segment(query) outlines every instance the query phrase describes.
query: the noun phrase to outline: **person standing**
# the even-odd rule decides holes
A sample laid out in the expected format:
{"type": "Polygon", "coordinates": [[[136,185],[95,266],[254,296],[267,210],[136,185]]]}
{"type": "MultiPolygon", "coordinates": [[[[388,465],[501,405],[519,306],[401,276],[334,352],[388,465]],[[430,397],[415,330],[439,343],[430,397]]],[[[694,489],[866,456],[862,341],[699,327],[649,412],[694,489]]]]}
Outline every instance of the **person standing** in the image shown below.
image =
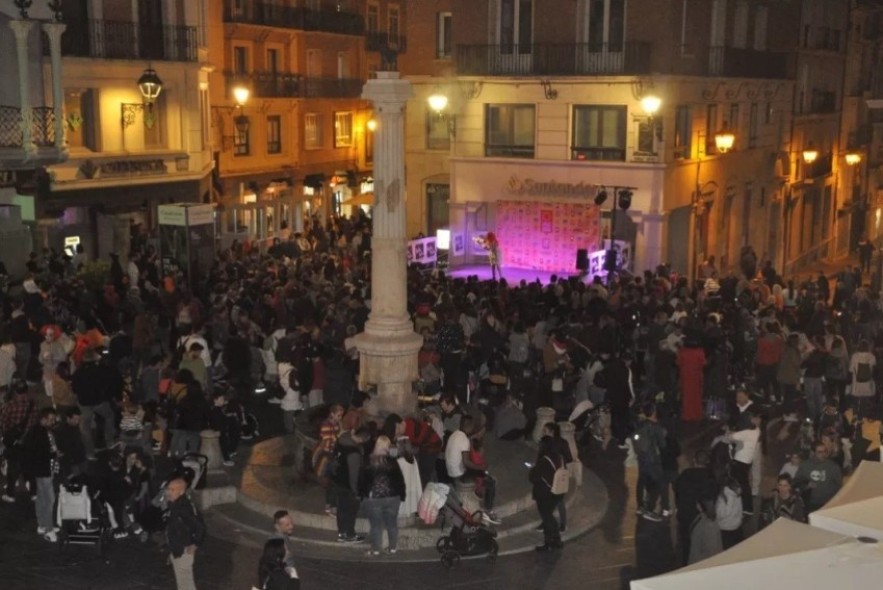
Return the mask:
{"type": "Polygon", "coordinates": [[[532,484],[532,494],[542,521],[544,544],[535,547],[536,552],[546,552],[561,549],[562,545],[559,523],[554,519],[554,510],[564,495],[553,492],[553,487],[556,471],[566,468],[565,459],[560,453],[558,445],[554,442],[552,437],[544,437],[540,442],[538,457],[529,474],[529,478],[532,484]]]}
{"type": "Polygon", "coordinates": [[[829,458],[829,450],[823,441],[817,441],[814,447],[815,451],[814,456],[801,463],[794,478],[795,487],[810,489],[806,508],[808,514],[824,506],[839,490],[842,484],[842,472],[839,466],[829,458]]]}
{"type": "Polygon", "coordinates": [[[196,590],[193,574],[194,559],[197,548],[203,543],[206,529],[201,515],[186,494],[187,484],[184,479],[176,478],[169,482],[166,491],[166,498],[169,503],[169,509],[166,530],[166,540],[170,553],[170,559],[173,569],[178,590],[196,590]]]}
{"type": "Polygon", "coordinates": [[[875,248],[874,244],[870,241],[866,235],[863,235],[862,238],[857,247],[861,272],[870,272],[872,259],[875,248]]]}
{"type": "MultiPolygon", "coordinates": [[[[638,462],[637,511],[642,517],[650,521],[659,522],[664,519],[656,511],[656,502],[662,492],[664,475],[662,464],[661,453],[666,444],[666,432],[658,422],[656,405],[652,402],[646,402],[642,409],[643,419],[639,425],[634,436],[634,444],[638,462]]],[[[663,502],[663,509],[669,509],[667,500],[663,502]]]]}
{"type": "Polygon", "coordinates": [[[762,335],[757,339],[756,362],[756,377],[757,384],[766,401],[775,403],[777,399],[778,389],[776,378],[777,367],[784,351],[784,341],[781,336],[778,324],[774,323],[762,324],[762,335]]]}
{"type": "Polygon", "coordinates": [[[389,456],[391,441],[387,436],[381,435],[376,441],[368,462],[361,477],[360,495],[363,499],[362,503],[370,524],[369,539],[372,546],[365,555],[372,556],[379,556],[382,548],[383,528],[387,530],[388,542],[387,552],[394,555],[397,551],[398,537],[397,521],[400,505],[405,496],[405,481],[397,462],[389,456]]]}
{"type": "Polygon", "coordinates": [[[293,542],[291,536],[294,531],[294,522],[292,517],[287,510],[279,510],[274,515],[274,532],[269,539],[282,540],[285,551],[283,561],[285,573],[292,579],[297,580],[297,586],[294,587],[299,589],[299,579],[294,558],[292,547],[293,542]]]}
{"type": "Polygon", "coordinates": [[[53,431],[55,427],[57,416],[54,408],[48,407],[40,411],[39,420],[26,437],[25,442],[25,467],[24,471],[36,481],[36,513],[38,526],[37,531],[46,541],[57,542],[57,529],[54,525],[54,512],[56,496],[54,478],[59,472],[59,451],[53,431]]]}
{"type": "Polygon", "coordinates": [[[337,440],[334,448],[333,459],[336,463],[331,476],[333,491],[337,499],[337,508],[336,517],[338,533],[337,540],[343,543],[358,543],[364,541],[364,537],[355,533],[355,523],[360,504],[359,495],[359,478],[362,468],[364,451],[363,446],[369,439],[369,429],[361,426],[358,430],[342,433],[337,440]]]}
{"type": "Polygon", "coordinates": [[[731,474],[738,484],[741,494],[743,511],[747,514],[754,514],[754,505],[750,480],[751,469],[756,455],[760,450],[759,446],[760,434],[759,426],[762,420],[759,415],[753,414],[748,417],[748,425],[738,426],[739,430],[733,432],[727,431],[723,438],[725,442],[736,445],[731,466],[731,474]]]}
{"type": "Polygon", "coordinates": [[[2,496],[2,501],[8,503],[15,503],[16,486],[23,471],[26,436],[37,421],[37,413],[35,403],[30,397],[27,384],[22,380],[13,380],[11,387],[14,394],[11,400],[0,406],[0,433],[5,451],[5,456],[7,468],[5,492],[2,496]]]}
{"type": "Polygon", "coordinates": [[[99,356],[95,351],[90,349],[85,353],[82,364],[78,367],[71,380],[71,386],[76,397],[81,413],[80,427],[86,449],[87,458],[93,461],[96,446],[92,431],[96,427],[95,416],[99,416],[103,419],[104,443],[105,448],[113,444],[115,436],[115,417],[110,402],[109,388],[106,373],[99,364],[99,356]]]}
{"type": "Polygon", "coordinates": [[[683,563],[688,563],[691,552],[690,546],[691,540],[691,527],[699,515],[701,498],[713,498],[717,496],[718,490],[712,473],[708,466],[709,462],[709,452],[701,448],[694,456],[693,466],[682,471],[675,481],[674,488],[676,503],[676,515],[678,523],[678,536],[681,546],[683,563]]]}
{"type": "Polygon", "coordinates": [[[682,411],[681,418],[685,421],[700,421],[703,417],[702,400],[704,384],[704,371],[706,363],[706,356],[703,348],[695,337],[687,336],[684,342],[684,346],[680,348],[677,354],[677,363],[681,389],[682,411]]]}

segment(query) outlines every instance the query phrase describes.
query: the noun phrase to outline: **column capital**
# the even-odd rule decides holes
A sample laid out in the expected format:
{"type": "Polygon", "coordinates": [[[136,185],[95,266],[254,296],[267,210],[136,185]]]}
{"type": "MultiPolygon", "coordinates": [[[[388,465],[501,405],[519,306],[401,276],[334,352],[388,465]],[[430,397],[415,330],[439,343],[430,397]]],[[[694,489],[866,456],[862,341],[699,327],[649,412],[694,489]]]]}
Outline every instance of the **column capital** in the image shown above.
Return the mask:
{"type": "Polygon", "coordinates": [[[51,22],[46,23],[42,23],[41,28],[47,35],[50,41],[50,43],[58,41],[60,42],[61,36],[65,31],[67,27],[66,23],[51,22]]]}
{"type": "Polygon", "coordinates": [[[403,105],[414,96],[414,94],[411,82],[400,78],[398,72],[377,72],[377,78],[368,80],[363,89],[362,98],[374,102],[379,108],[386,104],[399,104],[403,105]]]}
{"type": "Polygon", "coordinates": [[[35,21],[27,20],[10,20],[8,26],[14,32],[17,42],[22,43],[26,42],[29,34],[33,27],[35,21]]]}

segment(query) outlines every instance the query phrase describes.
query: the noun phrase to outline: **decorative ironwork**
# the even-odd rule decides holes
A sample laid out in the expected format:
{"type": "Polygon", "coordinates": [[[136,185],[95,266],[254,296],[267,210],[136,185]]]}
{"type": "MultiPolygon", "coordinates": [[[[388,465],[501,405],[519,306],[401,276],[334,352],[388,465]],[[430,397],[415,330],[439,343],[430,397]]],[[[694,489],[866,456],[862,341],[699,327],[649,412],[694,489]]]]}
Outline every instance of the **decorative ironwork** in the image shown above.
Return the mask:
{"type": "Polygon", "coordinates": [[[141,110],[144,114],[143,118],[145,127],[152,129],[156,122],[156,118],[152,103],[121,103],[121,123],[124,129],[128,128],[136,122],[136,114],[141,110]]]}
{"type": "Polygon", "coordinates": [[[0,147],[22,147],[22,139],[21,112],[19,107],[9,106],[0,106],[0,147]]]}
{"type": "Polygon", "coordinates": [[[365,19],[361,14],[339,10],[335,7],[326,7],[315,9],[299,6],[286,6],[268,1],[256,0],[240,3],[229,0],[225,0],[224,21],[295,29],[309,31],[318,31],[350,35],[363,35],[365,31],[365,19]]]}
{"type": "Polygon", "coordinates": [[[406,38],[402,35],[393,34],[383,31],[366,31],[365,36],[365,47],[367,51],[378,52],[387,47],[397,51],[400,54],[405,53],[407,46],[406,38]]]}
{"type": "Polygon", "coordinates": [[[53,107],[36,107],[27,112],[23,112],[19,107],[11,106],[0,106],[0,147],[11,148],[24,148],[23,129],[27,127],[31,130],[31,138],[32,144],[38,147],[50,147],[55,145],[56,136],[55,131],[55,113],[53,107]]]}
{"type": "Polygon", "coordinates": [[[81,113],[77,111],[73,111],[66,116],[65,122],[69,130],[75,132],[81,127],[84,122],[84,118],[82,117],[81,113]]]}
{"type": "Polygon", "coordinates": [[[227,71],[226,77],[228,94],[233,87],[244,84],[251,89],[251,96],[255,98],[356,98],[360,96],[364,82],[359,79],[319,78],[310,78],[304,77],[299,74],[289,73],[256,72],[248,74],[235,74],[227,71]]]}
{"type": "Polygon", "coordinates": [[[49,9],[54,13],[54,18],[59,22],[63,22],[63,0],[50,0],[48,4],[49,9]]]}
{"type": "Polygon", "coordinates": [[[33,142],[38,146],[43,147],[54,146],[56,141],[55,126],[55,110],[51,107],[34,107],[32,111],[31,123],[32,137],[33,142]]]}
{"type": "Polygon", "coordinates": [[[645,42],[635,41],[617,44],[601,43],[521,44],[459,45],[455,53],[458,75],[543,75],[547,76],[572,75],[645,74],[651,72],[652,44],[645,42]]]}
{"type": "Polygon", "coordinates": [[[30,8],[33,2],[32,0],[14,0],[14,4],[19,10],[20,15],[22,19],[28,19],[29,17],[28,11],[30,8]]]}
{"type": "MultiPolygon", "coordinates": [[[[195,62],[198,58],[198,39],[196,27],[161,25],[153,25],[123,21],[89,20],[85,31],[80,31],[76,34],[69,33],[62,36],[62,55],[70,56],[133,60],[144,59],[155,61],[176,61],[195,62]]],[[[49,51],[48,43],[44,43],[44,51],[47,55],[49,51]]]]}

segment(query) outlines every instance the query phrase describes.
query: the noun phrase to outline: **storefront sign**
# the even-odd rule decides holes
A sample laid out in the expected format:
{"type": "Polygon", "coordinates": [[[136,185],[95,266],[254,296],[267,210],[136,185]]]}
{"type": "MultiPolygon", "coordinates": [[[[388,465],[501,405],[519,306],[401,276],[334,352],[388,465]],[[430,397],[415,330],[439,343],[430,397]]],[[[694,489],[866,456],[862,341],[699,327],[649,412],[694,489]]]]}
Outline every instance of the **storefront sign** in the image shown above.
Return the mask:
{"type": "Polygon", "coordinates": [[[596,185],[580,182],[575,184],[558,182],[554,180],[544,181],[538,181],[532,178],[521,179],[516,175],[512,175],[505,187],[508,192],[513,195],[536,197],[592,198],[596,195],[598,189],[596,185]]]}
{"type": "Polygon", "coordinates": [[[160,225],[185,226],[187,225],[187,217],[186,208],[182,206],[172,204],[174,205],[160,205],[158,208],[158,221],[160,225]]]}

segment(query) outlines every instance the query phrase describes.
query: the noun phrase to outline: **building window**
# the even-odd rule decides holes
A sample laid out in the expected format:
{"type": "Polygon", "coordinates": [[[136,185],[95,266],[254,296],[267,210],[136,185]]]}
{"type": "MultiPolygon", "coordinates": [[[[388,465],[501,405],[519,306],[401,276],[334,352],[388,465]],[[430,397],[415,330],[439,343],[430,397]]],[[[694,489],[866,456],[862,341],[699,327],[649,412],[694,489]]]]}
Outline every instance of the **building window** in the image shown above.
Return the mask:
{"type": "Polygon", "coordinates": [[[281,115],[271,115],[267,117],[267,154],[280,154],[282,151],[281,136],[281,115]]]}
{"type": "Polygon", "coordinates": [[[335,113],[334,130],[334,148],[352,147],[352,128],[353,116],[352,112],[340,112],[335,113]]]}
{"type": "Polygon", "coordinates": [[[266,58],[267,56],[266,65],[266,71],[272,75],[276,76],[279,70],[279,49],[271,48],[267,49],[266,58]]]}
{"type": "Polygon", "coordinates": [[[486,139],[485,152],[486,156],[495,156],[533,158],[535,149],[535,105],[517,104],[488,104],[486,108],[485,116],[486,126],[486,139]]]}
{"type": "Polygon", "coordinates": [[[689,106],[681,105],[676,108],[675,131],[674,138],[675,158],[684,159],[691,159],[692,122],[691,117],[691,110],[689,106]]]}
{"type": "Polygon", "coordinates": [[[338,52],[337,59],[338,79],[347,79],[351,78],[350,63],[350,58],[348,52],[338,52]]]}
{"type": "Polygon", "coordinates": [[[502,54],[528,54],[532,53],[533,28],[532,24],[533,10],[533,0],[501,0],[500,6],[499,33],[499,43],[502,54]]]}
{"type": "Polygon", "coordinates": [[[730,105],[729,122],[729,126],[730,128],[736,136],[738,142],[738,140],[741,130],[740,126],[741,122],[740,115],[740,105],[737,103],[733,103],[730,105]]]}
{"type": "Polygon", "coordinates": [[[452,15],[450,12],[437,12],[436,41],[436,56],[439,58],[450,58],[452,54],[452,39],[451,35],[452,15]]]}
{"type": "Polygon", "coordinates": [[[388,9],[388,35],[390,39],[398,39],[400,32],[400,9],[398,5],[390,5],[388,9]]]}
{"type": "Polygon", "coordinates": [[[432,150],[450,150],[450,120],[447,114],[433,112],[427,108],[426,117],[426,148],[432,150]]]}
{"type": "Polygon", "coordinates": [[[304,145],[306,149],[318,149],[323,147],[322,122],[322,115],[318,113],[307,113],[304,117],[304,145]]]}
{"type": "Polygon", "coordinates": [[[586,26],[588,47],[590,52],[622,52],[624,42],[624,30],[625,0],[589,0],[587,13],[588,21],[586,26]]]}
{"type": "Polygon", "coordinates": [[[754,49],[758,51],[767,51],[768,22],[768,9],[764,6],[758,6],[755,13],[754,36],[754,49]]]}
{"type": "Polygon", "coordinates": [[[245,74],[250,71],[249,62],[248,48],[243,46],[234,46],[233,50],[234,64],[234,74],[245,74]]]}
{"type": "Polygon", "coordinates": [[[366,20],[366,30],[369,32],[377,32],[379,29],[379,5],[371,3],[367,5],[366,20]]]}
{"type": "Polygon", "coordinates": [[[573,133],[572,160],[591,160],[626,161],[626,120],[627,110],[626,106],[590,105],[574,106],[573,121],[573,133]]]}
{"type": "Polygon", "coordinates": [[[706,121],[706,127],[705,148],[706,154],[711,155],[717,153],[715,135],[718,130],[718,104],[707,104],[706,121]]]}
{"type": "Polygon", "coordinates": [[[249,127],[248,125],[234,125],[233,150],[233,156],[248,156],[250,152],[249,127]]]}
{"type": "Polygon", "coordinates": [[[95,108],[95,94],[93,90],[74,90],[65,92],[64,109],[66,137],[71,148],[84,148],[94,151],[99,151],[97,144],[95,108]]]}
{"type": "Polygon", "coordinates": [[[753,148],[757,147],[759,131],[759,108],[757,103],[752,103],[750,106],[749,127],[748,144],[749,148],[753,148]]]}

